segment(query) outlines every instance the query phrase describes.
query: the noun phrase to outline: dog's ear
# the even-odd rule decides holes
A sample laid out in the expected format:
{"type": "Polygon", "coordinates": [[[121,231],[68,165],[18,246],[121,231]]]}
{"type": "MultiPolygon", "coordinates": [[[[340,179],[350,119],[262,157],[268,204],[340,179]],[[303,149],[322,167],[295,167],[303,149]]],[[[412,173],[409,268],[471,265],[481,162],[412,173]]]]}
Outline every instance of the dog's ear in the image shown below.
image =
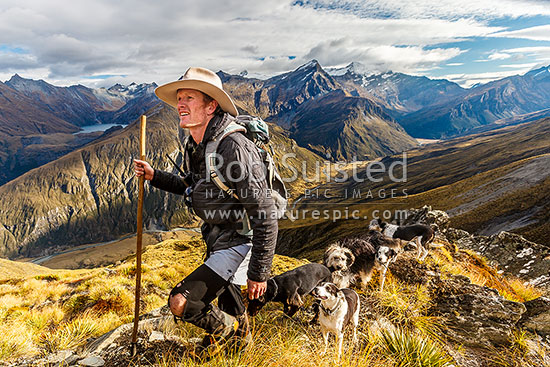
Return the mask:
{"type": "Polygon", "coordinates": [[[335,296],[338,294],[339,288],[333,283],[328,283],[326,287],[327,291],[335,296]]]}
{"type": "Polygon", "coordinates": [[[339,247],[339,243],[337,242],[333,244],[332,244],[325,250],[323,262],[324,265],[327,265],[327,262],[329,258],[335,250],[336,251],[339,247]]]}
{"type": "Polygon", "coordinates": [[[267,288],[265,293],[264,294],[264,301],[262,302],[268,302],[275,298],[275,297],[278,293],[278,286],[276,282],[273,278],[272,278],[267,281],[267,288]]]}
{"type": "Polygon", "coordinates": [[[349,249],[345,248],[344,251],[344,252],[346,255],[347,259],[346,264],[348,268],[355,262],[355,257],[353,253],[349,249]]]}

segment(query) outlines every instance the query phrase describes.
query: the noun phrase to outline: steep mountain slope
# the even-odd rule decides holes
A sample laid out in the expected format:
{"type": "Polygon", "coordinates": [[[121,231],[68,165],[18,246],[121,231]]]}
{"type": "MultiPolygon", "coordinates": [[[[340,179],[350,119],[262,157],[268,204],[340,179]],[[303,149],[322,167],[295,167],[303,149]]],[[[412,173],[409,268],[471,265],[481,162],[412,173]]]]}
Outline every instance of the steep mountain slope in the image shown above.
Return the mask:
{"type": "Polygon", "coordinates": [[[129,124],[141,114],[156,105],[158,101],[153,92],[157,84],[132,84],[128,86],[116,85],[108,89],[100,89],[94,90],[83,86],[57,87],[40,80],[25,79],[16,74],[6,83],[0,83],[0,185],[1,185],[29,170],[51,161],[86,144],[99,137],[102,133],[72,135],[80,130],[80,126],[102,123],[129,124]]]}
{"type": "Polygon", "coordinates": [[[307,146],[314,151],[324,156],[330,157],[334,160],[366,160],[406,150],[416,146],[418,142],[414,140],[377,105],[368,99],[346,95],[343,91],[337,90],[317,99],[305,103],[300,106],[292,122],[291,136],[301,145],[307,146]]]}
{"type": "MultiPolygon", "coordinates": [[[[137,182],[134,177],[132,159],[138,151],[139,125],[135,122],[126,128],[115,132],[106,138],[64,156],[57,160],[30,171],[0,187],[0,196],[11,198],[10,202],[0,202],[0,248],[3,256],[33,255],[54,252],[58,249],[78,244],[108,240],[135,230],[135,217],[137,198],[137,182]]],[[[155,166],[167,169],[170,163],[164,158],[165,154],[178,155],[180,145],[177,141],[177,116],[172,108],[160,106],[149,112],[148,129],[148,158],[155,166]]],[[[181,225],[189,222],[190,217],[184,209],[183,200],[169,199],[166,193],[150,189],[147,184],[144,219],[146,227],[181,225]]]]}
{"type": "MultiPolygon", "coordinates": [[[[462,137],[412,150],[407,152],[405,177],[399,165],[392,174],[399,179],[406,177],[405,183],[392,180],[388,174],[391,163],[402,160],[401,156],[382,159],[381,163],[386,169],[381,173],[371,172],[372,179],[368,178],[366,169],[359,169],[357,179],[351,179],[344,183],[333,182],[319,186],[320,193],[327,190],[332,198],[303,198],[297,209],[306,209],[310,203],[316,209],[344,205],[360,211],[360,220],[351,220],[346,225],[349,230],[364,228],[375,213],[381,216],[385,209],[390,217],[399,214],[399,210],[430,205],[435,209],[446,210],[451,216],[451,225],[479,234],[491,235],[501,230],[511,231],[524,235],[531,241],[550,246],[548,239],[550,235],[550,201],[550,126],[550,118],[467,137],[462,137]]],[[[318,222],[324,227],[335,224],[318,222]]]]}
{"type": "Polygon", "coordinates": [[[293,71],[270,78],[266,80],[250,79],[240,76],[230,75],[222,72],[218,73],[228,93],[235,98],[239,107],[248,112],[261,116],[266,119],[275,122],[281,126],[288,128],[298,106],[307,101],[326,94],[342,87],[331,77],[325,72],[316,60],[312,60],[293,71]]]}
{"type": "Polygon", "coordinates": [[[118,84],[106,90],[104,89],[94,90],[95,95],[100,99],[105,98],[110,98],[116,100],[120,100],[124,102],[123,106],[116,110],[103,112],[100,117],[105,123],[126,124],[130,123],[136,118],[155,106],[159,101],[154,93],[157,83],[147,84],[139,84],[131,83],[129,86],[123,86],[118,84]]]}
{"type": "Polygon", "coordinates": [[[97,132],[76,134],[64,133],[35,134],[20,136],[13,136],[0,134],[0,185],[5,183],[32,169],[40,166],[56,159],[92,141],[105,134],[108,134],[117,128],[112,128],[105,132],[97,132]]]}
{"type": "MultiPolygon", "coordinates": [[[[9,201],[0,201],[0,256],[12,257],[48,254],[79,244],[110,240],[135,231],[137,203],[137,181],[134,176],[132,159],[137,156],[139,128],[137,121],[128,126],[43,166],[36,168],[0,187],[0,197],[10,197],[9,201]]],[[[148,112],[147,131],[147,159],[155,168],[177,172],[165,155],[168,154],[176,161],[181,163],[181,144],[178,140],[178,116],[173,108],[162,103],[148,112]]],[[[192,223],[193,219],[186,209],[182,198],[153,188],[147,184],[144,208],[144,223],[146,228],[169,228],[192,223]]],[[[297,147],[296,143],[284,135],[280,128],[276,127],[272,130],[273,147],[278,157],[287,152],[295,153],[296,157],[288,163],[306,161],[310,170],[315,169],[315,162],[322,159],[304,148],[297,147]]],[[[291,193],[308,184],[300,177],[289,184],[291,193]]],[[[288,167],[280,167],[284,177],[291,177],[288,167]]]]}
{"type": "Polygon", "coordinates": [[[440,103],[453,97],[464,94],[465,90],[458,85],[443,79],[438,80],[430,79],[426,77],[413,76],[401,73],[388,72],[381,74],[376,74],[370,73],[361,63],[353,62],[344,68],[334,69],[329,70],[329,74],[333,76],[335,80],[349,89],[359,91],[362,89],[369,95],[374,97],[387,105],[394,116],[418,110],[436,103],[440,103]]]}
{"type": "Polygon", "coordinates": [[[466,134],[473,129],[490,124],[500,119],[514,117],[512,116],[548,109],[550,105],[550,67],[545,67],[529,72],[522,76],[512,76],[477,87],[469,91],[466,95],[457,97],[449,101],[425,108],[404,117],[399,121],[409,134],[416,137],[427,138],[441,138],[466,134]]]}
{"type": "Polygon", "coordinates": [[[297,140],[299,144],[334,159],[351,159],[355,157],[362,159],[383,156],[408,149],[416,145],[416,141],[407,135],[384,111],[377,102],[366,95],[355,97],[323,69],[315,59],[291,72],[276,76],[266,80],[248,79],[242,76],[234,76],[218,72],[228,91],[236,100],[239,107],[248,113],[256,114],[283,127],[291,129],[290,137],[297,140]]]}
{"type": "Polygon", "coordinates": [[[82,126],[89,125],[101,122],[99,116],[99,111],[111,111],[119,109],[125,103],[120,99],[100,100],[94,94],[92,89],[79,85],[67,87],[60,87],[54,86],[42,80],[35,81],[35,80],[21,78],[17,73],[9,80],[5,84],[13,89],[18,91],[34,101],[47,106],[49,111],[57,117],[77,126],[82,126]]]}
{"type": "Polygon", "coordinates": [[[0,82],[0,134],[9,135],[21,135],[51,133],[73,133],[80,129],[67,121],[52,114],[45,104],[36,102],[22,93],[15,90],[5,84],[0,82]]]}

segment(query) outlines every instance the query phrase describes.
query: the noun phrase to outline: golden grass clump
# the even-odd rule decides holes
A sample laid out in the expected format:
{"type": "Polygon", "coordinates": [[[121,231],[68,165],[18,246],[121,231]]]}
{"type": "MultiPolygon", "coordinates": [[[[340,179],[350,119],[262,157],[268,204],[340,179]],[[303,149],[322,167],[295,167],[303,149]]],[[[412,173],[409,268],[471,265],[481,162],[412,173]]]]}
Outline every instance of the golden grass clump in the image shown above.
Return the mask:
{"type": "Polygon", "coordinates": [[[381,352],[397,367],[443,367],[451,365],[452,359],[434,342],[428,338],[417,334],[400,329],[393,330],[384,330],[381,334],[381,352]]]}
{"type": "Polygon", "coordinates": [[[385,310],[386,316],[393,324],[398,325],[409,330],[415,330],[419,332],[423,335],[438,339],[442,332],[442,325],[438,322],[438,318],[433,316],[428,315],[428,310],[432,305],[429,291],[426,285],[408,285],[397,280],[388,273],[386,277],[385,290],[377,295],[381,306],[385,310]]]}
{"type": "Polygon", "coordinates": [[[69,322],[61,324],[52,332],[45,332],[41,334],[38,344],[40,346],[47,352],[54,352],[56,351],[74,348],[82,344],[89,338],[93,336],[97,336],[98,327],[97,322],[99,315],[87,312],[69,322]]]}
{"type": "MultiPolygon", "coordinates": [[[[133,320],[135,260],[131,258],[117,266],[83,271],[57,271],[54,276],[40,275],[25,279],[9,280],[0,285],[0,361],[9,361],[22,356],[29,356],[82,346],[89,339],[103,334],[133,320]]],[[[369,315],[362,315],[358,331],[359,343],[351,346],[351,334],[346,333],[340,366],[447,366],[452,360],[443,349],[446,344],[444,329],[437,318],[429,315],[432,302],[428,285],[410,284],[399,280],[388,272],[383,293],[379,291],[376,275],[366,291],[359,291],[369,315]],[[386,320],[377,326],[371,321],[380,317],[386,320]]],[[[318,367],[335,365],[336,351],[335,339],[331,337],[327,353],[322,355],[323,345],[319,327],[309,325],[308,313],[300,312],[291,319],[282,313],[280,304],[270,302],[252,321],[254,342],[245,350],[230,349],[211,360],[208,366],[307,366],[318,367]]],[[[143,254],[142,299],[142,314],[164,306],[170,289],[203,262],[204,242],[195,239],[188,241],[168,240],[148,247],[143,254]]],[[[458,250],[453,252],[443,248],[434,251],[428,259],[445,273],[466,275],[483,285],[499,286],[501,292],[508,291],[515,297],[531,298],[537,291],[526,287],[519,281],[508,281],[476,254],[458,250]]],[[[170,320],[162,329],[168,334],[177,336],[188,349],[189,339],[203,336],[203,331],[190,324],[175,324],[170,320]]],[[[155,362],[160,366],[197,366],[181,349],[160,351],[155,362]]],[[[520,360],[533,350],[531,341],[526,334],[516,333],[507,355],[520,360]]],[[[309,261],[276,255],[273,262],[272,274],[276,275],[304,264],[309,261]]],[[[312,301],[306,298],[306,308],[312,301]]],[[[540,353],[547,353],[543,347],[540,353]]]]}
{"type": "Polygon", "coordinates": [[[442,271],[454,275],[462,275],[468,277],[472,283],[481,286],[486,286],[497,290],[501,296],[508,300],[519,302],[524,302],[541,296],[541,293],[531,286],[523,283],[519,280],[506,277],[498,272],[498,269],[492,266],[488,263],[487,259],[471,250],[456,249],[456,253],[452,254],[445,248],[442,248],[432,251],[431,256],[433,262],[440,267],[442,271]]]}

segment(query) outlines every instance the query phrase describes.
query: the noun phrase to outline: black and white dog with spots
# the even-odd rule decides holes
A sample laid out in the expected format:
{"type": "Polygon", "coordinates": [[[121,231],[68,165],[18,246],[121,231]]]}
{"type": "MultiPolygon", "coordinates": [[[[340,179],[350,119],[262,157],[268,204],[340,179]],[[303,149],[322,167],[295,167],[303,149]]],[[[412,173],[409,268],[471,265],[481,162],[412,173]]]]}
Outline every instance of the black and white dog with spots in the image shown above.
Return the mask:
{"type": "Polygon", "coordinates": [[[323,353],[326,353],[328,342],[329,333],[335,333],[338,349],[338,360],[340,360],[345,327],[353,327],[353,344],[357,343],[357,328],[359,320],[360,302],[358,294],[354,291],[348,288],[340,289],[333,283],[323,283],[314,288],[311,295],[320,301],[319,323],[325,346],[323,353]]]}
{"type": "Polygon", "coordinates": [[[384,236],[381,232],[375,231],[370,231],[358,236],[345,238],[329,246],[324,254],[324,265],[328,267],[332,273],[332,282],[336,284],[339,288],[346,288],[360,280],[361,286],[364,288],[370,280],[374,269],[381,271],[380,282],[380,288],[383,289],[386,271],[391,262],[394,261],[400,251],[400,242],[384,236]]]}
{"type": "Polygon", "coordinates": [[[392,224],[385,222],[378,218],[371,221],[369,225],[369,229],[379,231],[388,237],[405,242],[405,244],[410,242],[413,243],[417,250],[417,259],[423,261],[428,254],[428,247],[434,238],[435,232],[429,225],[421,224],[417,224],[402,226],[392,224]]]}

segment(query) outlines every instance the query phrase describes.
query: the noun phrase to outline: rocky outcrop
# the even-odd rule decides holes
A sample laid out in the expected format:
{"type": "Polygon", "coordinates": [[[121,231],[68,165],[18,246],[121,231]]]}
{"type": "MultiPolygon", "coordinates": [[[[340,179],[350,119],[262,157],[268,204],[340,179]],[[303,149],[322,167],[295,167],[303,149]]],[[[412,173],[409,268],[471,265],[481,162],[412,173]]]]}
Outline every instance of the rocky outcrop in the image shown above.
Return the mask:
{"type": "Polygon", "coordinates": [[[497,234],[490,236],[474,236],[464,231],[458,231],[454,230],[449,233],[449,240],[453,240],[458,247],[473,250],[479,253],[485,257],[497,263],[500,269],[506,273],[524,280],[535,286],[547,289],[550,289],[550,248],[527,240],[523,237],[519,235],[503,231],[497,234]]]}
{"type": "Polygon", "coordinates": [[[449,215],[445,212],[440,210],[433,210],[431,206],[426,205],[419,209],[409,209],[406,218],[400,222],[405,225],[416,223],[425,223],[431,225],[435,225],[438,230],[435,235],[441,240],[447,241],[463,249],[473,250],[498,265],[503,273],[522,279],[539,288],[550,290],[550,247],[529,241],[520,235],[503,231],[497,234],[489,236],[475,236],[466,231],[449,227],[450,221],[449,215]]]}
{"type": "Polygon", "coordinates": [[[545,297],[540,297],[524,303],[526,310],[519,322],[519,325],[531,331],[544,336],[550,336],[550,299],[545,297]]]}
{"type": "Polygon", "coordinates": [[[441,210],[433,210],[431,206],[426,205],[419,209],[415,209],[413,208],[409,209],[407,215],[405,219],[401,221],[400,225],[406,225],[418,223],[422,223],[430,225],[435,225],[438,230],[444,233],[448,228],[450,221],[449,215],[445,212],[441,210]]]}
{"type": "Polygon", "coordinates": [[[438,316],[447,328],[447,336],[459,343],[473,347],[486,346],[488,347],[509,344],[513,329],[527,308],[521,303],[506,300],[493,289],[472,284],[468,278],[463,276],[454,276],[447,280],[435,279],[430,286],[434,303],[430,310],[431,314],[438,316]]]}

